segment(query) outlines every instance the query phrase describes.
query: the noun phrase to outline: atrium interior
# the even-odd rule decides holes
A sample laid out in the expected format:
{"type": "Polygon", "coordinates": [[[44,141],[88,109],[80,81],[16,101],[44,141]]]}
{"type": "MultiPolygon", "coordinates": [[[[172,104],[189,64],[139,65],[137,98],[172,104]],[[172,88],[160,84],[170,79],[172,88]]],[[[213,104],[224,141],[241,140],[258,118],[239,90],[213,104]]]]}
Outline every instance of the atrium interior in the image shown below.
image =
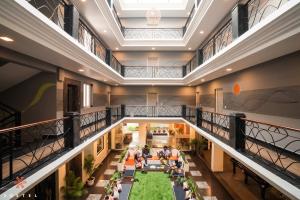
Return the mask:
{"type": "Polygon", "coordinates": [[[300,0],[0,0],[0,199],[33,200],[252,200],[300,200],[300,13],[300,0]]]}

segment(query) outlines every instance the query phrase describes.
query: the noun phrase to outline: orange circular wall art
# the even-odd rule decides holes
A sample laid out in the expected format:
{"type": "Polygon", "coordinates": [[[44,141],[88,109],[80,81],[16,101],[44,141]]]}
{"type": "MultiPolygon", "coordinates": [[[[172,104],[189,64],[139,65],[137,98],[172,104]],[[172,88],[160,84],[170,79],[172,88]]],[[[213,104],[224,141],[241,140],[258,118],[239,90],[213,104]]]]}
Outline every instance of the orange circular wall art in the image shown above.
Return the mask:
{"type": "Polygon", "coordinates": [[[240,89],[241,91],[240,85],[237,83],[235,83],[233,87],[233,92],[235,96],[236,94],[236,96],[240,94],[240,89]]]}

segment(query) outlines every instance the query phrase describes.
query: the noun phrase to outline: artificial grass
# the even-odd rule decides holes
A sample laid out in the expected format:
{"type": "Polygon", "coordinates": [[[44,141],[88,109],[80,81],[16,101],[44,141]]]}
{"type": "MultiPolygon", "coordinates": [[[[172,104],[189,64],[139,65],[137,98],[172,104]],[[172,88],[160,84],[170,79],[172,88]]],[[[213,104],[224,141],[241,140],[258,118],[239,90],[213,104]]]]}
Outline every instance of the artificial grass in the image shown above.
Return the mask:
{"type": "Polygon", "coordinates": [[[129,200],[175,200],[172,187],[171,182],[168,175],[162,172],[150,172],[146,173],[136,172],[135,175],[135,179],[138,179],[137,180],[133,185],[130,193],[129,200]]]}

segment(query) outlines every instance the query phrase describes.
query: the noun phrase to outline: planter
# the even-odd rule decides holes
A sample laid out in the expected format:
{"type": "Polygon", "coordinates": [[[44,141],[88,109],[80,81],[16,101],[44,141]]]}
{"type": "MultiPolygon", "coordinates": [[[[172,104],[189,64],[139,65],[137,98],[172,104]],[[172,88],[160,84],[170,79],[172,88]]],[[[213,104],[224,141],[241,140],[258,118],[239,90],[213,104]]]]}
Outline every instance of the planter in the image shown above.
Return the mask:
{"type": "Polygon", "coordinates": [[[95,181],[95,177],[90,177],[87,181],[87,185],[89,186],[93,186],[95,181]]]}

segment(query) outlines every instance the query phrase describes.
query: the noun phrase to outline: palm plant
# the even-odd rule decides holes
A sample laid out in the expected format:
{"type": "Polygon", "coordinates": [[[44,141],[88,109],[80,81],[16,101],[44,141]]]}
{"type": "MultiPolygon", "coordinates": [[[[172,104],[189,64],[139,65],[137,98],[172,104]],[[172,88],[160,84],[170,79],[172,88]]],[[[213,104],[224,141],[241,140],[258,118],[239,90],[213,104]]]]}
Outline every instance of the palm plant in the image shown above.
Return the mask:
{"type": "Polygon", "coordinates": [[[76,177],[74,172],[73,171],[69,171],[68,175],[65,177],[65,181],[66,185],[60,189],[62,190],[64,194],[64,198],[68,200],[70,199],[71,200],[78,199],[87,193],[88,192],[84,189],[84,185],[82,182],[80,177],[76,177]]]}

